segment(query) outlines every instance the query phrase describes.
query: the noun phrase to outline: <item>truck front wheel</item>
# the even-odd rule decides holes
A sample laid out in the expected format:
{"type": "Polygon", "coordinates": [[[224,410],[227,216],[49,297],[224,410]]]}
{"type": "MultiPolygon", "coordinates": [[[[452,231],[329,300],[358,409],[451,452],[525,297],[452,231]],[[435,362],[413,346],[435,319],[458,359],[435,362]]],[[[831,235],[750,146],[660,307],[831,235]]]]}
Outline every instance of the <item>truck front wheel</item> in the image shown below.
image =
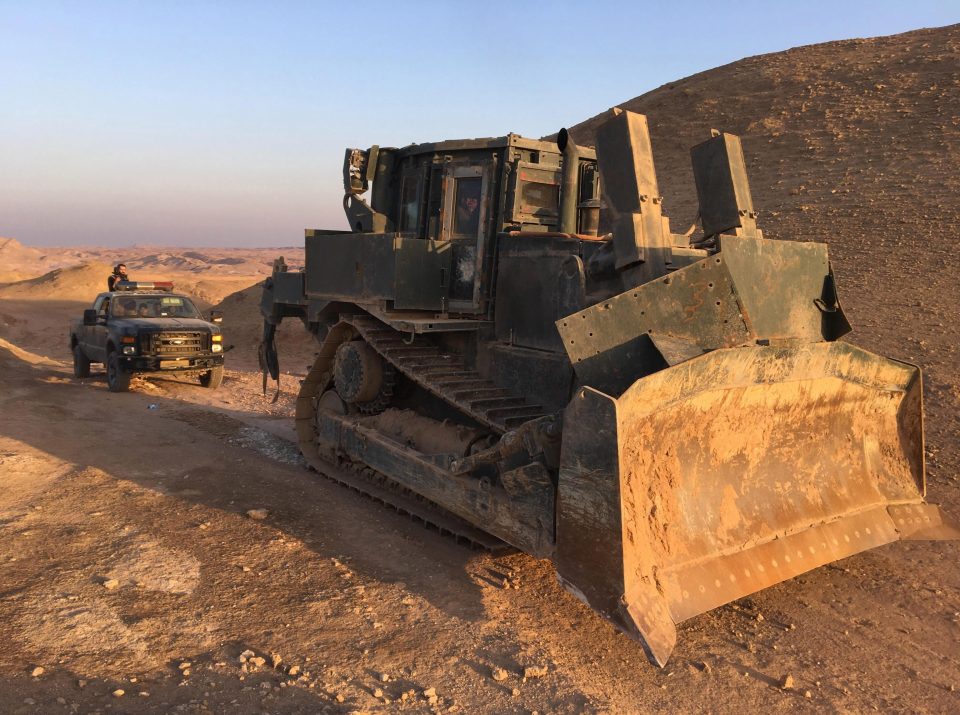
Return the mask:
{"type": "Polygon", "coordinates": [[[108,354],[106,364],[108,389],[112,392],[124,392],[129,390],[132,374],[123,370],[120,365],[118,353],[114,350],[108,354]]]}
{"type": "Polygon", "coordinates": [[[201,374],[200,377],[200,384],[204,387],[211,389],[216,389],[222,384],[224,373],[224,369],[222,365],[221,366],[217,366],[208,371],[201,374]]]}
{"type": "Polygon", "coordinates": [[[73,348],[73,373],[75,378],[85,378],[90,376],[90,361],[83,352],[80,345],[76,344],[73,348]]]}

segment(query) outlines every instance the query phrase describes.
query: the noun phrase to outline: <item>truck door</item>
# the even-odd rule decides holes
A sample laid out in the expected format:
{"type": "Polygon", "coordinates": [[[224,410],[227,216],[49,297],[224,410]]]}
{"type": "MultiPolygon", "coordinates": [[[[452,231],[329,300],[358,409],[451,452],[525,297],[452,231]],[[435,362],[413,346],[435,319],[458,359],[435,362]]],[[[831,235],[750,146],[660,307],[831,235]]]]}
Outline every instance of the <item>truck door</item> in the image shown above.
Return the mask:
{"type": "Polygon", "coordinates": [[[87,353],[91,360],[105,363],[106,357],[106,347],[108,331],[107,324],[111,301],[110,296],[100,296],[94,304],[94,308],[97,312],[97,324],[92,326],[84,326],[84,337],[87,348],[87,353]]]}
{"type": "Polygon", "coordinates": [[[492,191],[492,165],[462,165],[447,166],[444,176],[441,222],[441,240],[451,240],[452,256],[449,308],[453,312],[480,313],[486,309],[487,286],[489,279],[490,224],[493,200],[492,191]]]}

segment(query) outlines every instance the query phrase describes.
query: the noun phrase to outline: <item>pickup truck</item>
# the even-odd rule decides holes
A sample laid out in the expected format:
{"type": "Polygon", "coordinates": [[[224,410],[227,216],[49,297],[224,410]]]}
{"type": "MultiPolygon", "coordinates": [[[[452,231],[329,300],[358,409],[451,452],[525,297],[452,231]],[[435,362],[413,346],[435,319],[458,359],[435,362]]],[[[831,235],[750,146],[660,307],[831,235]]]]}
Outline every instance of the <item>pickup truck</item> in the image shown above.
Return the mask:
{"type": "Polygon", "coordinates": [[[213,389],[219,387],[223,379],[223,346],[220,326],[223,317],[215,311],[207,321],[188,297],[173,292],[173,284],[168,282],[140,282],[124,281],[116,284],[115,290],[99,294],[89,309],[84,310],[83,317],[72,321],[70,332],[70,347],[73,354],[74,377],[79,378],[89,377],[91,363],[103,363],[106,369],[108,387],[111,392],[128,391],[133,374],[157,373],[199,377],[201,385],[213,389]]]}

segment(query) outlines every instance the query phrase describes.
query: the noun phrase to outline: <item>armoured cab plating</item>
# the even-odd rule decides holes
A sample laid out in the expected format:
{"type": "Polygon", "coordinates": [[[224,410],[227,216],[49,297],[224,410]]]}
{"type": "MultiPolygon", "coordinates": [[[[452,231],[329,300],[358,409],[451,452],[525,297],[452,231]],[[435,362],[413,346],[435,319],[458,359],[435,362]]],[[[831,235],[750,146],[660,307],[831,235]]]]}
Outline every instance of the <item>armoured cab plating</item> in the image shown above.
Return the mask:
{"type": "MultiPolygon", "coordinates": [[[[347,150],[344,167],[344,205],[351,231],[307,230],[306,235],[307,269],[303,286],[303,297],[332,304],[348,303],[372,308],[380,318],[419,310],[447,317],[490,319],[496,235],[517,232],[557,233],[561,228],[560,199],[562,155],[556,144],[509,135],[500,138],[454,141],[392,149],[347,150]],[[368,202],[363,196],[373,184],[368,202]]],[[[577,160],[577,173],[583,177],[578,210],[587,229],[596,234],[597,195],[596,162],[592,151],[585,151],[577,160]]],[[[327,306],[311,309],[323,314],[327,306]]],[[[320,316],[308,315],[308,323],[320,316]]]]}

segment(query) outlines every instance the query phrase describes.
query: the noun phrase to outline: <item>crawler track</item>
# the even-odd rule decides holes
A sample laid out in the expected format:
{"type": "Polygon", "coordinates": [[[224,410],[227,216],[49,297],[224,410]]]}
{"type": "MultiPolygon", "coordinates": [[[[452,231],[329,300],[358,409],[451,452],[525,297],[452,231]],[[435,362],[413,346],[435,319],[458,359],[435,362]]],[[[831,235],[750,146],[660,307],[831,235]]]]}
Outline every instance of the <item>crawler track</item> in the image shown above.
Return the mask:
{"type": "Polygon", "coordinates": [[[315,420],[317,400],[330,385],[334,358],[338,345],[360,335],[398,370],[424,388],[453,405],[482,424],[499,433],[544,414],[540,405],[527,405],[522,398],[499,388],[475,372],[466,370],[458,357],[441,353],[437,347],[419,338],[410,343],[405,342],[402,335],[374,318],[364,315],[344,320],[330,331],[312,368],[303,382],[296,404],[296,425],[300,450],[311,467],[328,478],[363,494],[473,548],[492,551],[510,548],[507,544],[461,519],[392,480],[388,476],[362,464],[344,461],[320,448],[316,436],[315,420]]]}

